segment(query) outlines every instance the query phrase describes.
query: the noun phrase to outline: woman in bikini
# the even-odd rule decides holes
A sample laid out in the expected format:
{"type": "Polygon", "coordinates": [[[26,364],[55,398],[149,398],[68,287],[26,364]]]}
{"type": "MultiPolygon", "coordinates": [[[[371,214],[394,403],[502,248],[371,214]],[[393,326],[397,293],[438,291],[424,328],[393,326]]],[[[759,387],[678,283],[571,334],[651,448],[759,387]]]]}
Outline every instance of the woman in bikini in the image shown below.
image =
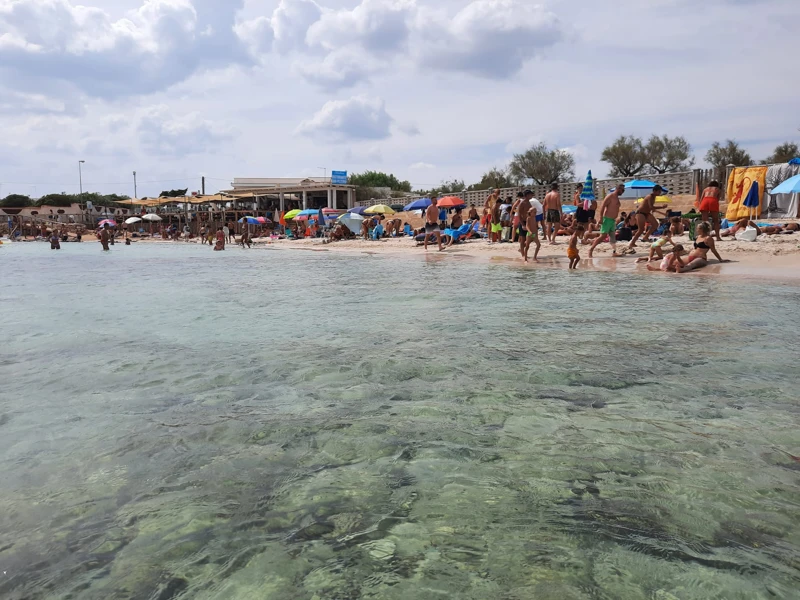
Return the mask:
{"type": "Polygon", "coordinates": [[[728,260],[723,260],[715,247],[715,241],[711,234],[711,228],[708,222],[701,222],[697,228],[697,237],[694,244],[694,248],[689,255],[684,266],[676,272],[684,273],[703,268],[708,265],[708,255],[709,251],[713,253],[720,263],[729,262],[728,260]]]}
{"type": "Polygon", "coordinates": [[[711,181],[702,194],[703,199],[700,204],[699,208],[704,222],[708,223],[710,214],[716,238],[716,241],[722,241],[720,234],[720,206],[721,190],[718,181],[711,181]]]}

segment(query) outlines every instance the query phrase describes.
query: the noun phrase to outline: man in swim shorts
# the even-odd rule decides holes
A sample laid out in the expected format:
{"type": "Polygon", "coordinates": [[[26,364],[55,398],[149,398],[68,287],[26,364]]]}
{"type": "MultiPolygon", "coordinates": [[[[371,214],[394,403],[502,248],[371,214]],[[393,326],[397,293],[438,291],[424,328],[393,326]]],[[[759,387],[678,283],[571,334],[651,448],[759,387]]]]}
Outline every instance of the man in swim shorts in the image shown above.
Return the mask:
{"type": "Polygon", "coordinates": [[[624,184],[619,184],[603,201],[600,207],[599,216],[601,224],[600,235],[596,238],[591,247],[588,254],[589,258],[593,258],[593,252],[607,234],[613,251],[613,256],[619,256],[616,251],[616,221],[619,215],[621,204],[619,196],[624,193],[625,189],[624,184]]]}
{"type": "Polygon", "coordinates": [[[435,237],[440,251],[443,251],[440,226],[438,221],[439,215],[439,210],[437,206],[438,200],[437,194],[431,194],[431,204],[426,210],[425,238],[424,239],[424,249],[427,251],[428,241],[431,236],[435,237]]]}
{"type": "Polygon", "coordinates": [[[501,203],[500,205],[499,197],[491,210],[491,220],[490,239],[490,243],[494,243],[499,242],[502,230],[501,217],[501,203]]]}
{"type": "Polygon", "coordinates": [[[545,218],[547,225],[547,233],[546,237],[550,240],[551,245],[555,245],[556,235],[561,223],[562,211],[561,199],[559,191],[559,186],[556,182],[551,185],[551,191],[545,196],[543,204],[545,211],[545,218]]]}

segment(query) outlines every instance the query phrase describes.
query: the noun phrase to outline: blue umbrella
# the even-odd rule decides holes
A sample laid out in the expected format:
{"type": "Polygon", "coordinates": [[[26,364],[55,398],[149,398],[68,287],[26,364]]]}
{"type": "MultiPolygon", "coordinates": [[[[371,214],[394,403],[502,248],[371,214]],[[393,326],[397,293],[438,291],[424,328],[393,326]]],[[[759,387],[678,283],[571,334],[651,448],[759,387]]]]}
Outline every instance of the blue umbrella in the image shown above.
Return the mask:
{"type": "Polygon", "coordinates": [[[239,223],[257,224],[261,224],[260,223],[256,218],[247,216],[249,217],[244,217],[239,220],[239,223]]]}
{"type": "Polygon", "coordinates": [[[427,209],[433,202],[428,198],[421,198],[405,206],[403,210],[405,211],[422,210],[427,209]]]}
{"type": "Polygon", "coordinates": [[[758,210],[760,203],[759,185],[757,181],[754,181],[752,184],[747,196],[742,204],[750,209],[754,209],[758,210]]]}
{"type": "Polygon", "coordinates": [[[363,215],[365,210],[370,207],[361,206],[359,206],[354,208],[347,211],[348,213],[353,214],[363,215]]]}
{"type": "Polygon", "coordinates": [[[789,163],[787,164],[794,165],[800,165],[800,158],[793,158],[787,162],[789,163]]]}
{"type": "MultiPolygon", "coordinates": [[[[627,189],[635,189],[633,190],[642,189],[651,189],[658,185],[657,183],[647,180],[634,180],[624,184],[627,189]]],[[[668,190],[662,186],[664,193],[668,193],[668,190]]]]}
{"type": "Polygon", "coordinates": [[[770,194],[774,195],[783,194],[791,194],[800,193],[800,174],[788,179],[773,189],[770,194]]]}
{"type": "Polygon", "coordinates": [[[303,210],[295,216],[314,216],[318,215],[318,209],[305,209],[307,210],[303,210]]]}
{"type": "Polygon", "coordinates": [[[584,210],[589,210],[590,204],[596,200],[596,198],[593,189],[594,188],[592,174],[591,170],[589,170],[584,185],[582,192],[579,198],[584,201],[584,210]]]}

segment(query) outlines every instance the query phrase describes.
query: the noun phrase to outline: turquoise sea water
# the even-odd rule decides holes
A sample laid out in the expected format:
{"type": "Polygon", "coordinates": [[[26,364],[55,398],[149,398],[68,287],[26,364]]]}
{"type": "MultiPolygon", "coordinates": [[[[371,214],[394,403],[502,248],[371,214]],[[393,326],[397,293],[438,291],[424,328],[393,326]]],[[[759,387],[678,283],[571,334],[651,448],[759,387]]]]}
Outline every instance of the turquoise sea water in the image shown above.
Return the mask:
{"type": "Polygon", "coordinates": [[[65,244],[59,253],[42,244],[13,244],[0,251],[0,598],[21,599],[516,599],[800,599],[800,460],[799,348],[797,317],[800,288],[791,283],[526,269],[461,261],[277,250],[211,252],[195,245],[118,247],[104,255],[97,244],[65,244]]]}

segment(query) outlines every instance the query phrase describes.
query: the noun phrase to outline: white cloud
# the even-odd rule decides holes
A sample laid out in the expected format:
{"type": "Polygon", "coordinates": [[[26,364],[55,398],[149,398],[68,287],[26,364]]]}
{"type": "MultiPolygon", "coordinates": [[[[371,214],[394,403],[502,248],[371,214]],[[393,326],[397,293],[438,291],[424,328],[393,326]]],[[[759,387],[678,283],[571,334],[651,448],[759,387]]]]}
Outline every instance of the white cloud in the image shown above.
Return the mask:
{"type": "Polygon", "coordinates": [[[319,46],[327,50],[333,50],[346,43],[356,43],[367,51],[376,53],[393,52],[400,50],[405,46],[409,36],[412,19],[416,11],[416,0],[362,0],[361,4],[350,10],[325,11],[319,21],[310,26],[307,35],[307,42],[313,46],[319,46]]]}
{"type": "Polygon", "coordinates": [[[565,30],[557,16],[540,5],[532,3],[528,0],[474,0],[457,13],[452,19],[437,17],[432,13],[422,14],[418,27],[420,42],[417,46],[417,59],[422,66],[448,71],[460,71],[491,79],[505,79],[517,73],[525,63],[562,39],[565,30]]]}
{"type": "Polygon", "coordinates": [[[232,30],[233,18],[242,0],[219,5],[207,0],[146,0],[139,8],[116,20],[99,8],[75,5],[69,0],[0,0],[0,68],[7,86],[49,89],[54,82],[63,82],[76,87],[88,95],[112,98],[153,92],[184,79],[200,68],[241,61],[245,58],[244,47],[232,30]]]}
{"type": "Polygon", "coordinates": [[[326,90],[332,91],[352,87],[366,80],[384,65],[380,62],[372,59],[369,55],[365,55],[352,48],[345,48],[330,53],[321,61],[317,60],[298,64],[296,68],[301,76],[309,82],[326,90]]]}
{"type": "Polygon", "coordinates": [[[333,101],[327,102],[312,118],[302,122],[295,132],[306,135],[312,135],[321,134],[327,137],[340,140],[376,140],[388,138],[393,120],[386,110],[384,101],[380,98],[363,96],[354,96],[347,100],[333,101]]]}
{"type": "Polygon", "coordinates": [[[419,162],[412,164],[409,168],[412,170],[429,170],[437,168],[432,164],[424,162],[419,162]]]}
{"type": "Polygon", "coordinates": [[[310,27],[319,20],[322,14],[322,8],[312,0],[282,0],[274,12],[271,19],[271,24],[274,35],[274,47],[277,52],[283,54],[293,50],[302,49],[306,46],[306,35],[310,27]]]}
{"type": "Polygon", "coordinates": [[[139,123],[137,129],[143,147],[146,151],[161,155],[184,155],[208,152],[213,150],[217,145],[230,139],[232,133],[208,120],[203,119],[197,111],[174,116],[166,105],[158,105],[146,110],[139,123]]]}

